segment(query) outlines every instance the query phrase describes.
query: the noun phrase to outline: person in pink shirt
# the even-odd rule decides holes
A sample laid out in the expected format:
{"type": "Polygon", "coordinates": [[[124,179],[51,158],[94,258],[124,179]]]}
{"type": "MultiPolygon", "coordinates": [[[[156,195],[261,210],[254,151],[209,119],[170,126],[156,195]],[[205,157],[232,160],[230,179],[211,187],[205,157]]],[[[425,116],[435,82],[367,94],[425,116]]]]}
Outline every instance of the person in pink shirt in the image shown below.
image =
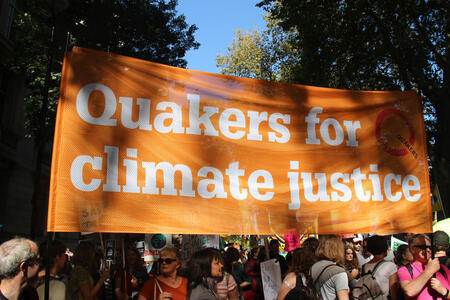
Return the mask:
{"type": "Polygon", "coordinates": [[[431,259],[431,242],[429,238],[422,234],[417,234],[412,237],[409,242],[410,251],[413,256],[414,260],[409,266],[410,266],[408,271],[408,265],[400,267],[397,272],[401,287],[405,294],[407,299],[429,300],[432,299],[450,299],[449,293],[450,285],[449,281],[450,275],[450,271],[444,266],[439,264],[438,258],[431,259]],[[411,277],[410,270],[413,272],[411,277]]]}

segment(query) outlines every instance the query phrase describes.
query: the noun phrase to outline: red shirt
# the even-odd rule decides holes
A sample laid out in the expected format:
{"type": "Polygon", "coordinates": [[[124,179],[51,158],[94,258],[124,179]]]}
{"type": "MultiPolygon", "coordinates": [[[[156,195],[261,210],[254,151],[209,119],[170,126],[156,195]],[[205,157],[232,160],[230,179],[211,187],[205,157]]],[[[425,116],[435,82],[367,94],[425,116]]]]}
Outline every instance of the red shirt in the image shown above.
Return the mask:
{"type": "MultiPolygon", "coordinates": [[[[172,294],[172,300],[186,300],[187,294],[187,288],[188,280],[181,276],[182,280],[180,286],[176,288],[171,287],[159,280],[157,280],[163,292],[168,292],[172,294]]],[[[156,278],[153,277],[146,281],[143,287],[139,293],[148,300],[159,299],[160,292],[155,282],[156,278]],[[156,297],[155,299],[154,289],[156,289],[156,297]]]]}

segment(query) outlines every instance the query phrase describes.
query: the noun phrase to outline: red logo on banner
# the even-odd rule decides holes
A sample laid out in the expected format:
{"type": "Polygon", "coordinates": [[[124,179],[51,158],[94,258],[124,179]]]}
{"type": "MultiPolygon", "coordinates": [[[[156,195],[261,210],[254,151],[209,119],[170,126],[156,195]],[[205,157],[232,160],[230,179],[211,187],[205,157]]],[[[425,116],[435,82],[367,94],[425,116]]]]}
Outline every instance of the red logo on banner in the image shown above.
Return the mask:
{"type": "Polygon", "coordinates": [[[396,109],[388,109],[381,112],[378,116],[376,122],[376,137],[378,141],[385,151],[390,154],[396,156],[402,156],[407,155],[409,151],[408,149],[414,145],[415,137],[414,130],[407,117],[400,111],[396,109]],[[386,132],[382,132],[382,128],[383,122],[390,116],[395,116],[401,119],[407,127],[408,131],[409,138],[404,138],[400,132],[395,134],[395,138],[408,148],[406,149],[402,147],[401,149],[390,146],[392,142],[388,135],[393,133],[386,134],[386,132]]]}

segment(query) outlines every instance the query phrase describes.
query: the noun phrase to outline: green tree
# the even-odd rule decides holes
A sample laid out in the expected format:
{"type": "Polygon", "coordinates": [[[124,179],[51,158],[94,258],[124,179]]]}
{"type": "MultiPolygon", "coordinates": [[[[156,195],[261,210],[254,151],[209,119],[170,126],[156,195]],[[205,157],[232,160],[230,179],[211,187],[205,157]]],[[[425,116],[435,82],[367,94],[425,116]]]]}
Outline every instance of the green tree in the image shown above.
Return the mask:
{"type": "Polygon", "coordinates": [[[255,29],[252,31],[247,31],[237,30],[231,46],[228,47],[227,55],[217,55],[216,60],[217,67],[220,68],[222,74],[272,81],[289,81],[289,75],[291,74],[290,67],[295,64],[295,49],[292,48],[290,41],[292,34],[289,32],[283,32],[279,26],[272,20],[266,19],[267,23],[267,27],[262,31],[255,29]]]}
{"type": "Polygon", "coordinates": [[[296,37],[291,42],[298,55],[298,63],[291,68],[291,78],[297,83],[329,87],[352,89],[388,90],[397,89],[416,89],[422,97],[426,114],[429,153],[433,168],[433,180],[439,183],[442,199],[447,200],[449,196],[450,176],[450,127],[448,119],[450,112],[450,63],[449,59],[450,41],[450,2],[437,0],[398,1],[380,0],[335,1],[331,0],[265,0],[259,3],[269,14],[271,18],[277,20],[284,30],[291,32],[295,29],[296,37]]]}
{"type": "Polygon", "coordinates": [[[34,175],[35,188],[32,203],[32,216],[31,237],[35,236],[45,208],[45,203],[40,190],[42,160],[49,160],[50,153],[44,153],[44,145],[52,139],[58,97],[63,55],[65,50],[70,50],[72,46],[78,46],[106,51],[179,67],[186,67],[187,63],[183,58],[187,50],[200,46],[193,37],[197,26],[187,24],[183,15],[178,15],[176,10],[177,0],[171,0],[21,0],[16,4],[20,9],[16,15],[11,38],[14,42],[14,54],[6,66],[9,71],[24,77],[26,89],[25,102],[27,136],[34,138],[37,151],[36,171],[34,175]]]}
{"type": "Polygon", "coordinates": [[[177,0],[130,0],[126,1],[114,0],[109,1],[97,0],[60,0],[56,1],[20,0],[18,4],[19,10],[15,19],[12,36],[15,46],[14,56],[8,67],[12,72],[24,74],[28,91],[26,98],[26,126],[28,136],[38,137],[38,132],[42,122],[40,115],[43,97],[47,88],[44,83],[48,59],[52,56],[54,62],[50,65],[51,79],[48,85],[49,91],[48,109],[45,118],[46,139],[51,138],[59,90],[59,81],[64,51],[76,46],[102,50],[179,67],[186,67],[187,63],[183,58],[187,50],[200,46],[193,37],[197,27],[186,23],[184,15],[178,15],[176,10],[177,0]]]}

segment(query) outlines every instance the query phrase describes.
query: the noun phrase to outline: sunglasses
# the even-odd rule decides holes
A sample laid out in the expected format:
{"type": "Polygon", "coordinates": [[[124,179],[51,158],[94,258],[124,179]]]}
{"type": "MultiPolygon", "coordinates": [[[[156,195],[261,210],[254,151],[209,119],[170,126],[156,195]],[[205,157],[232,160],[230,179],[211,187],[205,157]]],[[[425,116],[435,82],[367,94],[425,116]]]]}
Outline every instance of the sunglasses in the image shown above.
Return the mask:
{"type": "Polygon", "coordinates": [[[430,245],[431,246],[425,245],[415,245],[413,246],[422,250],[430,249],[434,248],[430,245]]]}
{"type": "Polygon", "coordinates": [[[170,264],[176,261],[176,259],[167,258],[165,259],[160,258],[159,260],[158,258],[158,262],[161,264],[163,263],[167,264],[170,264]]]}

